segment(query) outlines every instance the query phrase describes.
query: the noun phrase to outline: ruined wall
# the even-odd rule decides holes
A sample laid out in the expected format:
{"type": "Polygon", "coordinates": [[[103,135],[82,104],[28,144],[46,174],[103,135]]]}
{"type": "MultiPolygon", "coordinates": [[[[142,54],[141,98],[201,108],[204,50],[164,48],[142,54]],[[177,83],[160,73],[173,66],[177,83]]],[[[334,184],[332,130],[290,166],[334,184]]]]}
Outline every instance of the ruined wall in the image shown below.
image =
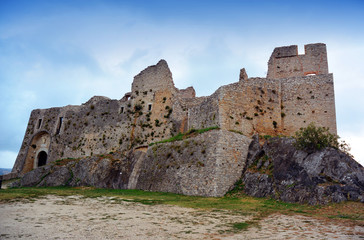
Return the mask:
{"type": "Polygon", "coordinates": [[[166,62],[162,60],[157,65],[149,67],[136,76],[134,80],[131,93],[127,93],[121,100],[112,100],[106,97],[96,96],[80,106],[70,106],[46,109],[39,109],[32,111],[25,136],[14,167],[12,171],[25,173],[38,166],[36,162],[39,155],[41,144],[36,142],[40,135],[47,134],[48,138],[48,145],[41,148],[47,153],[47,163],[64,158],[78,158],[118,151],[124,154],[131,149],[168,138],[177,133],[187,115],[186,107],[182,100],[194,97],[195,93],[193,88],[188,88],[184,90],[179,90],[174,87],[171,73],[166,62]],[[181,114],[173,114],[174,107],[186,110],[181,114]]]}
{"type": "Polygon", "coordinates": [[[171,72],[166,61],[161,59],[156,65],[150,66],[145,69],[135,76],[132,85],[132,92],[133,96],[141,94],[146,91],[147,92],[169,89],[172,91],[176,91],[173,81],[171,72]]]}
{"type": "Polygon", "coordinates": [[[313,74],[317,75],[322,74],[328,74],[328,67],[327,58],[326,45],[321,43],[315,44],[309,44],[305,45],[305,54],[301,55],[298,54],[298,50],[296,45],[275,48],[269,60],[268,65],[268,69],[267,78],[272,79],[276,79],[293,77],[304,76],[309,74],[313,74]]]}
{"type": "Polygon", "coordinates": [[[332,74],[327,74],[325,75],[317,75],[302,77],[298,77],[286,79],[281,79],[282,97],[282,105],[281,109],[282,119],[280,127],[284,135],[291,135],[302,127],[306,127],[309,123],[313,122],[318,126],[328,127],[333,134],[337,134],[336,121],[334,90],[333,78],[332,74]]]}
{"type": "Polygon", "coordinates": [[[233,84],[221,87],[221,92],[219,105],[220,113],[220,125],[222,129],[239,131],[240,132],[247,136],[251,136],[256,133],[272,135],[277,135],[277,128],[274,127],[273,121],[280,123],[280,105],[281,97],[280,84],[276,82],[268,81],[262,78],[250,78],[248,80],[233,84]]]}
{"type": "Polygon", "coordinates": [[[192,138],[174,142],[154,145],[148,149],[145,158],[139,160],[138,169],[134,169],[139,177],[135,185],[137,189],[156,191],[171,192],[189,195],[212,196],[223,196],[234,183],[238,180],[245,165],[246,154],[251,140],[247,137],[240,134],[222,130],[212,130],[192,138]]]}
{"type": "Polygon", "coordinates": [[[224,86],[219,89],[220,95],[219,107],[220,125],[222,129],[239,131],[247,136],[251,136],[256,133],[263,135],[284,135],[291,136],[302,127],[306,127],[309,123],[313,122],[318,126],[328,127],[332,133],[336,134],[336,118],[333,79],[332,74],[325,74],[321,75],[316,75],[273,80],[264,78],[249,78],[248,80],[224,86]]]}
{"type": "Polygon", "coordinates": [[[219,114],[218,95],[219,95],[218,91],[212,95],[208,97],[204,97],[200,98],[198,104],[192,105],[188,108],[188,125],[189,129],[193,128],[196,129],[200,129],[215,126],[219,126],[220,124],[219,114]]]}
{"type": "Polygon", "coordinates": [[[120,101],[97,97],[92,99],[85,104],[80,106],[68,106],[61,108],[39,109],[32,112],[28,125],[28,129],[25,136],[23,143],[14,168],[18,171],[26,172],[32,169],[33,159],[38,157],[36,151],[39,145],[33,141],[37,139],[39,134],[46,133],[48,134],[50,141],[47,147],[46,151],[48,155],[47,162],[49,163],[61,158],[76,158],[115,151],[123,147],[122,141],[129,136],[130,129],[125,115],[120,114],[120,101]],[[36,145],[35,150],[31,145],[36,145]]]}

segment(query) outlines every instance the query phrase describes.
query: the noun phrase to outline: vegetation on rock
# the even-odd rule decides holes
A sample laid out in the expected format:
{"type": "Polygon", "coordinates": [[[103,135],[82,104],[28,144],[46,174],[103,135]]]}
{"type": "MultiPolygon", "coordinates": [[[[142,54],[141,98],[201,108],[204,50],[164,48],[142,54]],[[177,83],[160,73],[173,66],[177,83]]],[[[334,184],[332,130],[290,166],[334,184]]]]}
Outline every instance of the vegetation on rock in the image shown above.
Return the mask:
{"type": "Polygon", "coordinates": [[[214,127],[210,127],[202,129],[195,129],[193,128],[188,131],[189,132],[183,133],[179,133],[176,135],[168,139],[167,139],[157,142],[149,144],[149,146],[151,146],[158,143],[162,143],[178,141],[194,136],[198,134],[200,134],[211,130],[218,129],[220,128],[217,126],[212,126],[214,127]]]}
{"type": "Polygon", "coordinates": [[[339,141],[340,136],[330,133],[329,128],[323,127],[318,127],[313,124],[315,123],[311,123],[305,128],[300,128],[300,130],[295,133],[295,137],[296,141],[295,146],[299,149],[303,150],[310,151],[320,150],[327,147],[331,147],[340,150],[345,153],[349,154],[350,148],[344,141],[339,141]]]}

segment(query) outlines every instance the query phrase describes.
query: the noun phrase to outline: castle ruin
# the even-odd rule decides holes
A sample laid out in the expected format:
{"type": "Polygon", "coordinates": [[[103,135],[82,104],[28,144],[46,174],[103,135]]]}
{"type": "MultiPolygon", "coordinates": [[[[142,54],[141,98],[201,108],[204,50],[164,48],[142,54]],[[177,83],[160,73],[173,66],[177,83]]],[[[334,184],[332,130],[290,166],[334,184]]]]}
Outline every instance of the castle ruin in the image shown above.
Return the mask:
{"type": "Polygon", "coordinates": [[[96,96],[80,106],[69,106],[35,110],[31,113],[22,145],[13,168],[13,173],[21,176],[39,167],[51,164],[60,159],[74,159],[85,158],[113,152],[119,152],[126,156],[131,152],[138,155],[131,163],[124,177],[122,188],[136,188],[149,190],[168,191],[194,195],[221,196],[240,177],[251,136],[255,134],[276,136],[281,135],[291,136],[298,130],[312,122],[319,126],[329,127],[330,131],[336,134],[336,121],[333,76],[328,70],[326,44],[319,43],[305,45],[305,54],[299,56],[297,46],[278,47],[274,50],[268,62],[267,78],[249,78],[243,68],[238,82],[219,87],[212,95],[205,97],[196,97],[194,88],[179,89],[174,86],[172,75],[166,61],[162,60],[155,65],[147,68],[134,77],[131,91],[118,101],[106,97],[96,96]],[[174,143],[149,145],[180,133],[184,133],[192,129],[202,129],[217,126],[219,130],[208,132],[198,136],[191,142],[185,141],[174,143]],[[199,179],[210,187],[202,187],[190,179],[199,179]],[[180,150],[167,155],[168,149],[176,147],[180,150]],[[165,168],[162,175],[157,166],[165,168]]]}

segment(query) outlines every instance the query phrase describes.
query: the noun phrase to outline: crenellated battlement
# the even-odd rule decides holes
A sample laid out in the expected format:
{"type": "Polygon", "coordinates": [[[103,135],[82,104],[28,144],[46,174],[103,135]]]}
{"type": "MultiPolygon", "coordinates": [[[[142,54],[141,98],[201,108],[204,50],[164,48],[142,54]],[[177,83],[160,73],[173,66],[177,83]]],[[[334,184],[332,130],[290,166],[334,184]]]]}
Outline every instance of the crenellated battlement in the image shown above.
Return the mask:
{"type": "Polygon", "coordinates": [[[310,75],[328,74],[328,67],[327,58],[326,45],[322,43],[317,43],[315,44],[308,44],[304,46],[305,54],[299,55],[297,45],[295,45],[280,47],[275,48],[269,60],[268,65],[268,69],[267,78],[272,79],[277,79],[310,75]]]}

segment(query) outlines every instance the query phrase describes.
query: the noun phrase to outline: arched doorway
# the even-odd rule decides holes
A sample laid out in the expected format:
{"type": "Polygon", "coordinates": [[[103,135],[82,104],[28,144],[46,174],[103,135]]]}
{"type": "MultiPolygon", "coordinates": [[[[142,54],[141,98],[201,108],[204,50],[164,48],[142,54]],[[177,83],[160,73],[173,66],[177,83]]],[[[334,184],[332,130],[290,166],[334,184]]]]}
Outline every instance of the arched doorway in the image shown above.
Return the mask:
{"type": "Polygon", "coordinates": [[[25,159],[24,166],[22,170],[22,173],[26,173],[37,167],[46,165],[47,163],[49,153],[49,149],[51,140],[50,134],[44,131],[43,131],[36,133],[29,144],[28,151],[25,159]]]}
{"type": "Polygon", "coordinates": [[[41,151],[40,153],[39,151],[37,165],[38,167],[46,165],[47,161],[47,157],[48,157],[47,153],[45,151],[41,151]]]}

